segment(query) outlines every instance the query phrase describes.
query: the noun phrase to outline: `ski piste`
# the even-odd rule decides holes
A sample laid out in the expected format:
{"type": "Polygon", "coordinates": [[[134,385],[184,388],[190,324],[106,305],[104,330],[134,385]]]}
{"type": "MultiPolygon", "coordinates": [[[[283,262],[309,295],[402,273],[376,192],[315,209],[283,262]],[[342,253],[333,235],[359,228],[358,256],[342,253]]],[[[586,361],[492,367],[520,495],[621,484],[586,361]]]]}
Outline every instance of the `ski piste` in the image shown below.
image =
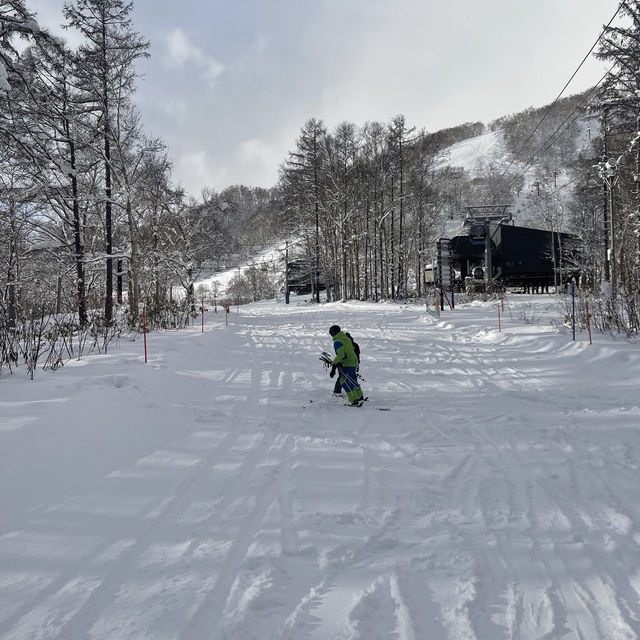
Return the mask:
{"type": "MultiPolygon", "coordinates": [[[[345,401],[342,405],[346,407],[359,408],[368,407],[374,410],[387,412],[392,410],[391,407],[378,407],[368,401],[368,396],[361,405],[354,405],[345,401]]],[[[302,406],[303,409],[307,409],[311,405],[320,406],[335,405],[338,403],[324,402],[318,402],[317,400],[309,399],[307,404],[302,406]]]]}

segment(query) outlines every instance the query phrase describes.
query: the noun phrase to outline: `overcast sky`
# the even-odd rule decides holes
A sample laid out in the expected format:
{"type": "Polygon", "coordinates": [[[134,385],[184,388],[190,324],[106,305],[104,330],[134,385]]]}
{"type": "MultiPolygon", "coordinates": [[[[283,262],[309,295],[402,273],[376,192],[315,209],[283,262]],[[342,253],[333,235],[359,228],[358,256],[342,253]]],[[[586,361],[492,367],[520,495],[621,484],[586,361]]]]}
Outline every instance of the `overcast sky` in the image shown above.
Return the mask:
{"type": "MultiPolygon", "coordinates": [[[[553,102],[617,9],[616,0],[315,0],[136,0],[133,15],[135,29],[151,41],[151,58],[141,64],[137,100],[148,133],[165,139],[173,159],[176,182],[195,195],[204,185],[220,190],[234,183],[268,187],[276,184],[279,166],[293,146],[301,128],[310,117],[323,119],[329,128],[345,120],[361,125],[370,120],[387,122],[396,115],[405,114],[408,125],[433,131],[470,121],[490,121],[500,116],[553,102]]],[[[59,33],[64,0],[27,0],[27,5],[36,12],[40,23],[59,33]]],[[[604,73],[603,63],[590,58],[564,95],[575,94],[595,84],[604,73]]]]}

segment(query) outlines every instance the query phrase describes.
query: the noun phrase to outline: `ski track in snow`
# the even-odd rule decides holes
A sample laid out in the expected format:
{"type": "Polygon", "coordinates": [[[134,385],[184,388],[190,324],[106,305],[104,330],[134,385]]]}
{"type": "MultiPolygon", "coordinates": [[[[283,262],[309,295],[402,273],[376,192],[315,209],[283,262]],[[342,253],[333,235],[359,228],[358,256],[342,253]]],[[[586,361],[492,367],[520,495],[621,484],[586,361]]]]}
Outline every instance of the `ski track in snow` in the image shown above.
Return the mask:
{"type": "Polygon", "coordinates": [[[55,374],[39,372],[33,384],[16,375],[0,377],[0,637],[4,640],[245,640],[424,640],[640,639],[640,505],[638,497],[640,454],[640,345],[597,335],[593,346],[549,325],[526,324],[517,316],[519,305],[554,314],[557,302],[547,296],[512,296],[499,334],[494,304],[465,305],[435,321],[418,306],[358,303],[320,305],[260,303],[232,312],[225,330],[223,314],[208,314],[206,329],[149,334],[150,362],[145,367],[138,342],[123,342],[108,354],[70,363],[55,374]],[[327,327],[337,321],[360,341],[366,403],[362,409],[349,408],[331,395],[332,384],[317,357],[332,346],[327,327]]]}

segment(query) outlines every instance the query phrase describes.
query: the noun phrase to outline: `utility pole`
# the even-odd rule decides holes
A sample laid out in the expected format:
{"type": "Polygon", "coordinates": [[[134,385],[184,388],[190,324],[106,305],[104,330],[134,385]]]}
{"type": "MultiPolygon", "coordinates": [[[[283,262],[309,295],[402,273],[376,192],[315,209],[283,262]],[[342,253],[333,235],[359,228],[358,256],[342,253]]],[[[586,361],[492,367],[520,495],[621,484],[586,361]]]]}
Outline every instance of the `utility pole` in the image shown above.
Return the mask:
{"type": "Polygon", "coordinates": [[[607,179],[609,191],[609,210],[610,232],[610,244],[609,254],[610,269],[612,298],[616,299],[617,285],[616,254],[615,227],[615,207],[614,188],[618,180],[619,175],[616,169],[617,165],[610,165],[610,160],[607,164],[607,179]]]}
{"type": "Polygon", "coordinates": [[[609,223],[608,235],[608,241],[609,247],[607,251],[605,265],[605,278],[610,275],[611,295],[612,299],[616,299],[617,291],[616,247],[615,222],[615,205],[614,190],[619,178],[618,166],[622,163],[623,156],[620,156],[616,159],[610,159],[605,162],[599,163],[598,167],[608,195],[609,223]]]}
{"type": "Polygon", "coordinates": [[[289,295],[288,274],[288,241],[285,241],[285,304],[289,304],[289,295]]]}
{"type": "MultiPolygon", "coordinates": [[[[610,235],[609,206],[609,191],[606,179],[603,179],[603,216],[604,238],[604,278],[606,282],[610,282],[610,261],[609,263],[610,250],[609,239],[610,235]]],[[[602,127],[603,133],[602,140],[603,138],[602,158],[601,162],[598,166],[602,177],[602,167],[606,164],[608,153],[608,142],[607,137],[608,127],[607,116],[608,114],[606,106],[603,111],[603,122],[602,127]]]]}

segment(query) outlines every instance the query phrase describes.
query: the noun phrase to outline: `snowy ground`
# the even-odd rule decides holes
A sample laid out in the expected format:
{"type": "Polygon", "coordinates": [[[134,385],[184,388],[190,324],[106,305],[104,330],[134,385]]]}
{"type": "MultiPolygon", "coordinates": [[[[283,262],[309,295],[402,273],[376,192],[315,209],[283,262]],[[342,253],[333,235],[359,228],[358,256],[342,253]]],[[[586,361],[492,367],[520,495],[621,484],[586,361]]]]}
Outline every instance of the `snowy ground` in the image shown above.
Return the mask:
{"type": "Polygon", "coordinates": [[[599,335],[591,346],[583,333],[572,343],[570,333],[548,324],[546,318],[563,314],[551,297],[513,296],[509,300],[498,333],[496,305],[476,303],[448,311],[437,321],[416,307],[387,304],[254,304],[232,312],[226,329],[223,314],[208,314],[206,328],[149,335],[150,362],[144,365],[141,342],[123,342],[108,354],[71,362],[56,373],[39,372],[33,384],[21,374],[0,376],[0,636],[4,640],[106,640],[331,639],[372,640],[631,639],[640,637],[640,345],[599,335]],[[317,356],[332,345],[326,328],[336,322],[351,331],[362,346],[364,387],[371,400],[361,409],[349,408],[330,394],[332,385],[317,356]]]}

